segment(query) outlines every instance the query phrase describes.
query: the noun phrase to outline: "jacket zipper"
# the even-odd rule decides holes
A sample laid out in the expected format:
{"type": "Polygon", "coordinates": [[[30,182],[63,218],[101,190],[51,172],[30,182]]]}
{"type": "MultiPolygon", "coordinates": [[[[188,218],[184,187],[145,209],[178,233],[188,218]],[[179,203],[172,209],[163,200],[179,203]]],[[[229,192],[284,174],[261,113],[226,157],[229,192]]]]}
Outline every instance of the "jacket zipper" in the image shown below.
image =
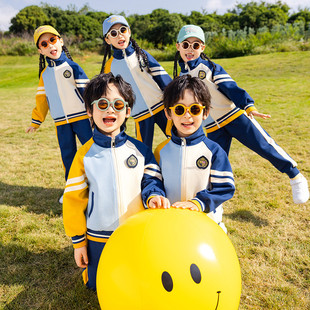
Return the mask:
{"type": "MultiPolygon", "coordinates": [[[[132,70],[132,69],[129,64],[127,55],[125,50],[122,50],[123,56],[128,67],[131,72],[132,70]]],[[[141,92],[141,96],[143,97],[144,102],[147,107],[148,110],[150,114],[151,115],[153,116],[154,115],[152,110],[151,109],[148,105],[145,99],[142,94],[141,92]]],[[[134,80],[135,80],[133,75],[132,75],[134,80]]]]}
{"type": "Polygon", "coordinates": [[[119,200],[118,207],[119,215],[120,217],[123,213],[123,206],[122,195],[120,189],[120,176],[118,170],[118,166],[116,153],[115,142],[115,138],[112,138],[111,142],[111,146],[113,158],[114,165],[115,169],[116,179],[116,184],[117,196],[119,200]]]}
{"type": "Polygon", "coordinates": [[[187,200],[186,199],[187,195],[186,190],[185,183],[186,185],[185,179],[186,181],[186,168],[185,170],[186,162],[186,140],[185,138],[181,138],[181,142],[182,158],[182,162],[181,171],[182,175],[181,180],[181,201],[187,200]]]}

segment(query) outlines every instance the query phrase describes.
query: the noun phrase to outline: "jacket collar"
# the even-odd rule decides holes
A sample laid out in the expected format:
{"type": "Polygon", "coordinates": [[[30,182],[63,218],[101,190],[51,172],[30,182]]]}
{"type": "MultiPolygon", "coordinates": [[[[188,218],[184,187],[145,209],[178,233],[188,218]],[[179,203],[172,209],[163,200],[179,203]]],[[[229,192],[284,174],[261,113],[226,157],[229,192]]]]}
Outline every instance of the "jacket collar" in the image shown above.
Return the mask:
{"type": "Polygon", "coordinates": [[[114,52],[113,57],[116,59],[122,59],[124,58],[124,54],[125,52],[127,57],[128,56],[132,55],[135,51],[132,45],[132,43],[130,40],[128,47],[124,50],[119,49],[115,48],[112,46],[114,52]]]}
{"type": "Polygon", "coordinates": [[[186,62],[185,63],[182,59],[178,61],[181,68],[181,72],[184,73],[192,70],[196,68],[203,60],[201,57],[198,57],[197,59],[186,62]]]}
{"type": "Polygon", "coordinates": [[[121,127],[121,131],[116,137],[112,139],[112,138],[101,133],[95,125],[93,136],[94,142],[100,146],[106,148],[111,148],[112,144],[112,142],[114,147],[118,147],[122,145],[127,141],[128,137],[128,136],[125,132],[125,126],[123,126],[121,127]]]}
{"type": "Polygon", "coordinates": [[[55,59],[52,59],[48,57],[46,57],[47,62],[50,67],[61,65],[63,63],[68,60],[68,59],[64,51],[63,50],[59,58],[54,60],[55,59]]]}
{"type": "Polygon", "coordinates": [[[173,126],[171,132],[171,138],[173,142],[179,145],[181,145],[183,140],[185,139],[187,147],[188,146],[197,144],[203,140],[206,136],[202,127],[201,125],[198,130],[191,135],[185,138],[182,138],[178,137],[176,134],[177,131],[176,130],[175,126],[173,126]]]}

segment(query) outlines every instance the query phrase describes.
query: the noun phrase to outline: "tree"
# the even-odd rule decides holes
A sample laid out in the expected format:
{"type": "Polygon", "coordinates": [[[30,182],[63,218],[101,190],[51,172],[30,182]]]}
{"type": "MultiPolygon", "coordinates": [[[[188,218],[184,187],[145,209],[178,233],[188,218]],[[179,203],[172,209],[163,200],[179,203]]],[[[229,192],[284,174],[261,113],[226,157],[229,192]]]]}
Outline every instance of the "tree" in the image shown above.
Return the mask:
{"type": "Polygon", "coordinates": [[[146,30],[145,29],[146,35],[146,39],[151,42],[157,47],[160,45],[164,46],[170,44],[172,44],[176,42],[177,35],[179,31],[183,24],[182,20],[179,15],[175,13],[171,14],[167,10],[161,9],[157,9],[150,14],[150,18],[151,22],[146,30]]]}
{"type": "Polygon", "coordinates": [[[10,32],[17,34],[24,33],[24,32],[33,33],[36,28],[42,25],[50,23],[50,19],[48,17],[44,12],[43,9],[37,6],[33,5],[34,6],[28,6],[21,10],[16,16],[11,19],[11,24],[12,24],[9,29],[10,32]]]}
{"type": "Polygon", "coordinates": [[[248,28],[252,28],[256,30],[265,26],[266,26],[270,29],[277,24],[283,25],[287,22],[288,18],[288,14],[289,8],[286,4],[282,4],[281,1],[278,1],[274,4],[270,4],[263,2],[258,3],[253,1],[244,5],[239,3],[235,11],[239,16],[240,29],[248,28]]]}

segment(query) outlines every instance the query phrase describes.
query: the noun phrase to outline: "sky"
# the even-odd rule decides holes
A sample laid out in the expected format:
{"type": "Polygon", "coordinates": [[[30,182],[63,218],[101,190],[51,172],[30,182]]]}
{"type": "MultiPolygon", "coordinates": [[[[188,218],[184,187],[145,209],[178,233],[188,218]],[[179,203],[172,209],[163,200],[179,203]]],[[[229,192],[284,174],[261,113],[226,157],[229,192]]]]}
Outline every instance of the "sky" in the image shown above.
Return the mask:
{"type": "MultiPolygon", "coordinates": [[[[204,10],[208,13],[216,12],[218,14],[223,14],[232,9],[239,3],[246,4],[252,0],[196,0],[192,2],[188,0],[158,0],[154,1],[144,0],[118,0],[114,2],[113,0],[55,0],[51,1],[37,0],[0,0],[0,30],[5,31],[9,29],[11,19],[22,9],[27,6],[34,5],[40,6],[42,2],[65,9],[74,4],[77,9],[81,8],[86,4],[95,11],[103,11],[109,13],[119,13],[123,11],[126,15],[128,15],[136,13],[141,15],[151,13],[154,9],[161,8],[166,9],[171,13],[175,13],[190,14],[191,11],[198,11],[202,12],[204,10]]],[[[290,13],[306,8],[310,8],[310,0],[282,0],[282,3],[286,3],[291,9],[290,13]]],[[[270,3],[274,3],[277,1],[268,0],[264,1],[270,3]]],[[[256,2],[260,2],[260,0],[256,0],[256,2]]]]}

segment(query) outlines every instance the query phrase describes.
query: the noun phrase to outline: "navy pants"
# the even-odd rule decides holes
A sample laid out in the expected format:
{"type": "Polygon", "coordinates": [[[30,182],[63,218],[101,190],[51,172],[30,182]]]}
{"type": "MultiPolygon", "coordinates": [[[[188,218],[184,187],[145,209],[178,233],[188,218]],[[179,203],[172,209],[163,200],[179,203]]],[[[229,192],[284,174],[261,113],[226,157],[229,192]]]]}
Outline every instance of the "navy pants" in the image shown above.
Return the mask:
{"type": "Polygon", "coordinates": [[[295,161],[278,145],[275,142],[269,135],[260,125],[255,119],[251,119],[244,114],[242,114],[232,122],[221,128],[207,135],[210,139],[218,143],[225,151],[228,156],[233,136],[235,138],[244,145],[262,157],[266,159],[278,170],[283,173],[286,173],[290,178],[294,178],[300,171],[296,168],[297,165],[295,161]]]}
{"type": "Polygon", "coordinates": [[[154,127],[155,123],[159,126],[162,131],[166,136],[170,135],[170,127],[167,119],[165,115],[164,110],[161,110],[160,112],[139,122],[135,121],[137,139],[145,143],[151,150],[152,148],[153,139],[154,133],[154,127]]]}
{"type": "Polygon", "coordinates": [[[62,161],[64,166],[65,172],[65,178],[67,181],[69,171],[73,160],[77,150],[76,135],[80,142],[84,145],[92,136],[92,131],[89,119],[84,119],[76,122],[64,124],[65,125],[56,126],[57,137],[61,153],[62,161]]]}

